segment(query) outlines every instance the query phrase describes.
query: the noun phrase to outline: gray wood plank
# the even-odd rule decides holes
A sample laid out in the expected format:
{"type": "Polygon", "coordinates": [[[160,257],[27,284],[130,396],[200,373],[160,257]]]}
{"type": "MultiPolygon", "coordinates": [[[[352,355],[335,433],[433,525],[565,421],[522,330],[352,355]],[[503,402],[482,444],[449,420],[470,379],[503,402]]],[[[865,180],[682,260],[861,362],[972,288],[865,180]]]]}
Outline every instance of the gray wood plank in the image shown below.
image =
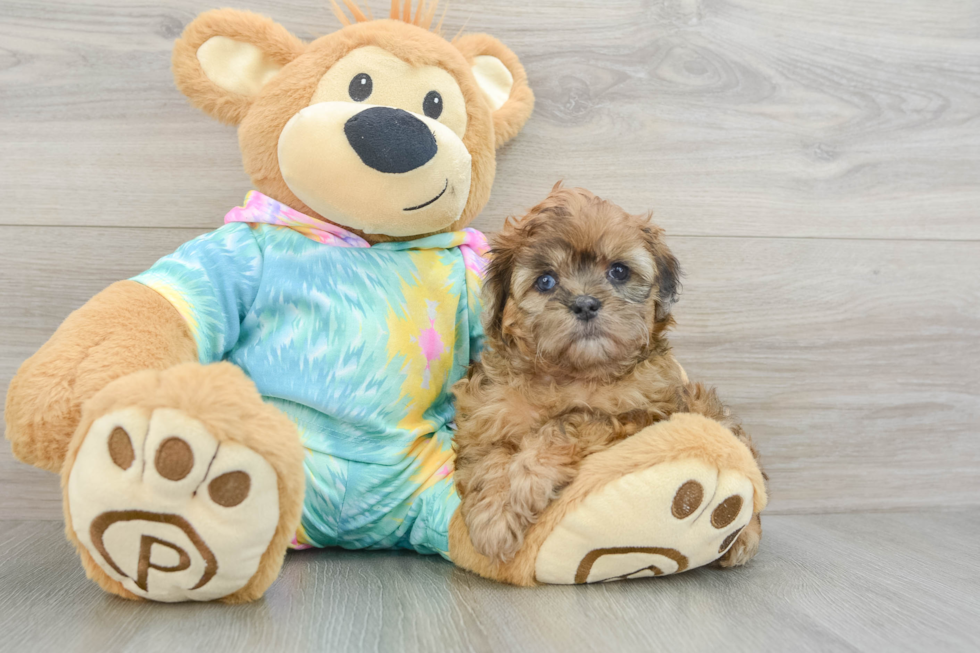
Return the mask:
{"type": "Polygon", "coordinates": [[[980,244],[776,239],[669,239],[687,272],[673,342],[691,377],[715,385],[758,441],[771,482],[774,509],[790,512],[862,510],[937,505],[975,505],[980,503],[980,347],[980,244]]]}
{"type": "Polygon", "coordinates": [[[975,651],[980,645],[980,567],[974,554],[980,533],[980,513],[971,512],[778,516],[768,519],[762,551],[749,566],[736,570],[700,569],[677,576],[584,587],[511,588],[480,579],[438,558],[388,552],[307,551],[289,554],[283,573],[261,602],[243,606],[132,603],[105,594],[86,579],[57,522],[0,522],[0,651],[41,650],[101,651],[247,650],[434,651],[752,651],[975,651]]]}
{"type": "MultiPolygon", "coordinates": [[[[952,506],[980,504],[980,316],[980,243],[793,239],[670,237],[669,241],[687,271],[682,299],[675,308],[679,325],[673,338],[679,357],[693,378],[716,384],[758,442],[772,479],[773,512],[888,510],[935,505],[952,506]]],[[[0,227],[0,306],[0,389],[3,393],[17,366],[46,340],[66,314],[112,281],[135,274],[199,231],[191,229],[0,227]]],[[[0,449],[0,518],[61,518],[57,479],[15,463],[4,445],[0,449]]]]}
{"type": "MultiPolygon", "coordinates": [[[[502,153],[494,196],[476,225],[487,230],[537,200],[558,178],[589,187],[635,211],[654,209],[673,234],[707,235],[980,239],[978,164],[980,160],[980,12],[975,3],[953,0],[916,3],[786,0],[570,1],[461,0],[452,2],[446,24],[450,36],[462,27],[496,34],[522,55],[538,98],[537,111],[523,134],[502,153]]],[[[192,110],[173,87],[168,65],[172,41],[195,14],[216,4],[211,0],[69,0],[38,2],[6,0],[0,3],[0,144],[0,193],[8,200],[0,224],[152,225],[213,227],[249,187],[238,160],[235,134],[192,110]]],[[[233,5],[272,15],[306,39],[337,28],[324,0],[239,0],[233,5]]],[[[370,2],[378,14],[388,2],[370,2]]]]}
{"type": "MultiPolygon", "coordinates": [[[[46,341],[66,316],[112,282],[130,277],[146,269],[156,260],[205,230],[198,229],[117,229],[0,227],[0,328],[0,392],[5,398],[9,382],[19,366],[46,341]]],[[[58,477],[20,463],[13,458],[7,440],[0,442],[0,519],[61,519],[61,494],[58,477]]]]}

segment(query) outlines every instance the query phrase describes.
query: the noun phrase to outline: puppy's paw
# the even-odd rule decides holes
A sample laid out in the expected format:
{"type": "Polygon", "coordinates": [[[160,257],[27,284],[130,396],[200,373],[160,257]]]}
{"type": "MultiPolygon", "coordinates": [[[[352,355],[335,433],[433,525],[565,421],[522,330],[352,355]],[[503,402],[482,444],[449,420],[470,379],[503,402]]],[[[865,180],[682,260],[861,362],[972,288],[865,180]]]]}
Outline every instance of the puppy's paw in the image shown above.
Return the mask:
{"type": "Polygon", "coordinates": [[[470,512],[467,516],[466,521],[472,543],[474,547],[479,553],[496,562],[508,562],[513,559],[523,543],[525,529],[518,518],[514,513],[504,509],[493,511],[484,509],[470,512]]]}

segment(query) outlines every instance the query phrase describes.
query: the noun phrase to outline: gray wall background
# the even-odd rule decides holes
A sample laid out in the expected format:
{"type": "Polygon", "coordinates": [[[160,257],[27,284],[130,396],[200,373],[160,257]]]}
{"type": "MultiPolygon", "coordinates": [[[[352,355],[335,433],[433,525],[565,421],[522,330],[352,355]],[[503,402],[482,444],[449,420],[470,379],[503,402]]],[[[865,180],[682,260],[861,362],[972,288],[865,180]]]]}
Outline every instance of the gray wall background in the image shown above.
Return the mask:
{"type": "MultiPolygon", "coordinates": [[[[663,1],[543,0],[528,2],[453,0],[445,22],[449,36],[463,28],[495,34],[523,58],[539,103],[523,133],[500,153],[493,197],[475,226],[490,232],[540,199],[558,178],[588,188],[634,212],[652,209],[687,273],[673,342],[691,377],[715,384],[757,440],[772,482],[772,512],[799,513],[980,505],[980,32],[980,4],[955,0],[897,3],[890,0],[670,0],[663,1]]],[[[196,13],[220,4],[213,0],[0,2],[0,389],[4,392],[18,365],[46,340],[65,316],[111,282],[137,273],[181,243],[220,224],[226,210],[240,203],[250,184],[241,169],[235,132],[192,109],[174,88],[169,69],[171,43],[196,13]]],[[[0,449],[0,519],[61,519],[58,478],[15,462],[5,442],[0,449]]],[[[308,40],[338,27],[326,0],[235,0],[234,6],[268,14],[308,40]]],[[[387,3],[373,0],[375,15],[387,3]]]]}

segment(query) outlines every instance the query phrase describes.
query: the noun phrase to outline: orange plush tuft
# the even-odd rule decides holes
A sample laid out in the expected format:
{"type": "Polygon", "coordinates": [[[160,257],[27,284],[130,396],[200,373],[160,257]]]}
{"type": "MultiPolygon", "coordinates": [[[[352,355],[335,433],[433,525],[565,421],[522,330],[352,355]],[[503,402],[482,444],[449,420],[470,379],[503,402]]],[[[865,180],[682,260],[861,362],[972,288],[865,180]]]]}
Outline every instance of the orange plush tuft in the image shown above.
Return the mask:
{"type": "MultiPolygon", "coordinates": [[[[413,16],[412,8],[413,0],[391,0],[390,12],[388,18],[399,21],[441,34],[441,28],[442,22],[448,9],[448,4],[444,9],[439,22],[433,30],[432,26],[440,0],[419,0],[413,16]]],[[[357,23],[367,22],[375,20],[368,6],[360,7],[355,0],[342,0],[343,4],[351,14],[353,20],[347,16],[337,0],[330,0],[333,13],[345,27],[357,23]]]]}

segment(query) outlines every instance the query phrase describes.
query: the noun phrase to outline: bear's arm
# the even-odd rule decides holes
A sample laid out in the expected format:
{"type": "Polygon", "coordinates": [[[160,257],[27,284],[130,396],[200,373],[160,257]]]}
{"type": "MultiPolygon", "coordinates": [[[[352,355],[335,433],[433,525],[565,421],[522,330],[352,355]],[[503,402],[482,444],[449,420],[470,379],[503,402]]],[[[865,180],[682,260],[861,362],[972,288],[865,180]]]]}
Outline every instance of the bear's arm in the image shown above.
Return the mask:
{"type": "Polygon", "coordinates": [[[110,286],[68,316],[52,337],[21,366],[8,389],[5,411],[6,436],[11,442],[14,455],[24,462],[55,472],[59,472],[70,439],[79,421],[82,404],[111,381],[122,376],[145,369],[164,369],[180,363],[197,360],[195,343],[185,321],[169,302],[153,290],[133,281],[120,281],[110,286]]]}
{"type": "Polygon", "coordinates": [[[231,224],[190,241],[134,279],[113,284],[67,318],[49,341],[23,364],[9,387],[5,412],[6,434],[17,457],[23,461],[51,471],[59,471],[70,439],[79,420],[82,404],[115,378],[146,369],[164,369],[183,362],[209,363],[221,360],[238,339],[241,321],[254,300],[261,277],[263,253],[251,228],[245,224],[231,224]]]}
{"type": "Polygon", "coordinates": [[[259,241],[262,227],[254,229],[245,223],[232,223],[189,241],[133,279],[155,290],[173,305],[187,323],[197,348],[199,363],[206,364],[221,361],[238,342],[242,322],[255,301],[262,278],[265,252],[259,241]]]}

